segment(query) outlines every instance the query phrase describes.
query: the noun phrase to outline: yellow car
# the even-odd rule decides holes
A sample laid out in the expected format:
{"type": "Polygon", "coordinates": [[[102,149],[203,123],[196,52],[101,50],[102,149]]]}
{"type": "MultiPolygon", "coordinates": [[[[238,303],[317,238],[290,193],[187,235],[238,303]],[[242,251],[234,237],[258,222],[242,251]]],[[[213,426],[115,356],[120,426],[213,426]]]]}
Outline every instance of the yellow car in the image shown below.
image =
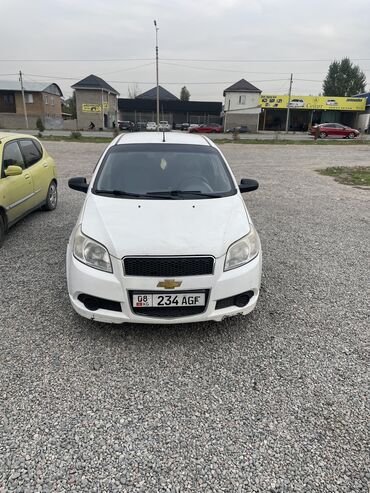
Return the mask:
{"type": "Polygon", "coordinates": [[[55,209],[57,205],[57,182],[56,167],[54,161],[41,144],[34,136],[11,133],[0,132],[0,161],[1,165],[0,184],[0,246],[2,245],[6,231],[19,220],[32,211],[39,208],[50,211],[55,209]]]}

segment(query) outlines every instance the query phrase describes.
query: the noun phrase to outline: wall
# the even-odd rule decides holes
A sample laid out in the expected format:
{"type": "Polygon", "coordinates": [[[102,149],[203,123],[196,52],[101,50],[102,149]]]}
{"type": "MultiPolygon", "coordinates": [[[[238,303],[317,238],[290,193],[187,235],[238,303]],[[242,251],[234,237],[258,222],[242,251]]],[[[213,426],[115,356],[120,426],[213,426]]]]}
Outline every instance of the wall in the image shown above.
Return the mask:
{"type": "Polygon", "coordinates": [[[104,125],[103,112],[86,112],[82,111],[82,105],[84,104],[101,105],[103,99],[103,102],[108,102],[108,108],[103,111],[107,115],[108,123],[108,128],[112,128],[113,121],[117,121],[117,109],[118,105],[117,96],[106,91],[102,91],[99,89],[94,90],[76,89],[76,104],[78,127],[80,129],[87,129],[92,121],[95,125],[96,129],[103,128],[104,125]]]}
{"type": "Polygon", "coordinates": [[[253,114],[260,113],[261,109],[259,105],[259,93],[253,93],[231,92],[227,92],[225,96],[225,104],[224,109],[225,111],[236,110],[237,113],[249,114],[253,114]],[[246,100],[245,104],[239,104],[239,96],[245,96],[246,100]]]}
{"type": "Polygon", "coordinates": [[[226,111],[224,119],[224,129],[226,129],[238,126],[247,125],[251,132],[258,132],[258,128],[259,114],[244,114],[232,112],[228,113],[226,111]]]}

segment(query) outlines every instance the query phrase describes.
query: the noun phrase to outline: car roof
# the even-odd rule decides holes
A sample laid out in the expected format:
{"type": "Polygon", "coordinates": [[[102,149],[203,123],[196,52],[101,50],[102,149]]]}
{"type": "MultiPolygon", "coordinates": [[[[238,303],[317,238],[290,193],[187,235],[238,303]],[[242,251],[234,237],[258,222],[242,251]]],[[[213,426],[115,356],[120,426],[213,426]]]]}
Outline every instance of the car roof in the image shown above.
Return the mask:
{"type": "MultiPolygon", "coordinates": [[[[134,133],[119,135],[113,144],[142,144],[163,143],[163,132],[136,132],[134,133]]],[[[206,137],[201,135],[187,134],[176,132],[166,132],[164,137],[165,139],[165,143],[172,144],[178,144],[201,145],[215,147],[214,143],[206,137]]]]}
{"type": "Polygon", "coordinates": [[[27,134],[18,133],[12,132],[1,132],[0,130],[0,143],[5,141],[12,140],[16,138],[31,138],[35,139],[35,136],[27,134]]]}

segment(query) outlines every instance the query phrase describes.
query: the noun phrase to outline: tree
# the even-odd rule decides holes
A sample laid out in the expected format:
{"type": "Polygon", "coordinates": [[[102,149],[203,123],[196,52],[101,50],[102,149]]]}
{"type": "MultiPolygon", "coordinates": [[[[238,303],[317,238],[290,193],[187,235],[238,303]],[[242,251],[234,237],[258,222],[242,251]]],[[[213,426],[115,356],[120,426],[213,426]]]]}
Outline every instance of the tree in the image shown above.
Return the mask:
{"type": "Polygon", "coordinates": [[[135,83],[130,86],[128,86],[128,98],[130,99],[134,99],[140,94],[140,90],[138,85],[139,84],[135,83]]]}
{"type": "Polygon", "coordinates": [[[63,102],[62,103],[62,111],[71,115],[73,119],[77,119],[76,104],[76,94],[74,91],[73,94],[70,98],[68,98],[63,102]]]}
{"type": "Polygon", "coordinates": [[[323,83],[323,96],[341,96],[345,97],[352,96],[359,93],[365,92],[366,84],[366,77],[358,65],[354,65],[347,56],[340,61],[334,61],[330,64],[327,75],[323,83]]]}
{"type": "Polygon", "coordinates": [[[180,100],[183,101],[189,101],[190,97],[190,93],[186,87],[187,86],[183,86],[180,93],[180,100]]]}

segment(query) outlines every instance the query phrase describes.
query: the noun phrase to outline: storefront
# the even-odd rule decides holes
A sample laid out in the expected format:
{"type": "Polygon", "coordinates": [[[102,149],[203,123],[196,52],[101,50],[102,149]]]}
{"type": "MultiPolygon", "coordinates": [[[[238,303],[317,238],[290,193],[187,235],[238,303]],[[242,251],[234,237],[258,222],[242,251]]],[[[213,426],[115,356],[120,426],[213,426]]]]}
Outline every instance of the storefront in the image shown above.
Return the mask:
{"type": "Polygon", "coordinates": [[[339,123],[350,126],[355,127],[358,119],[358,115],[365,110],[366,98],[350,97],[301,96],[291,96],[290,101],[288,95],[265,95],[261,94],[260,101],[262,111],[260,119],[259,129],[279,131],[285,130],[289,105],[289,131],[307,131],[313,124],[322,123],[339,123]]]}

